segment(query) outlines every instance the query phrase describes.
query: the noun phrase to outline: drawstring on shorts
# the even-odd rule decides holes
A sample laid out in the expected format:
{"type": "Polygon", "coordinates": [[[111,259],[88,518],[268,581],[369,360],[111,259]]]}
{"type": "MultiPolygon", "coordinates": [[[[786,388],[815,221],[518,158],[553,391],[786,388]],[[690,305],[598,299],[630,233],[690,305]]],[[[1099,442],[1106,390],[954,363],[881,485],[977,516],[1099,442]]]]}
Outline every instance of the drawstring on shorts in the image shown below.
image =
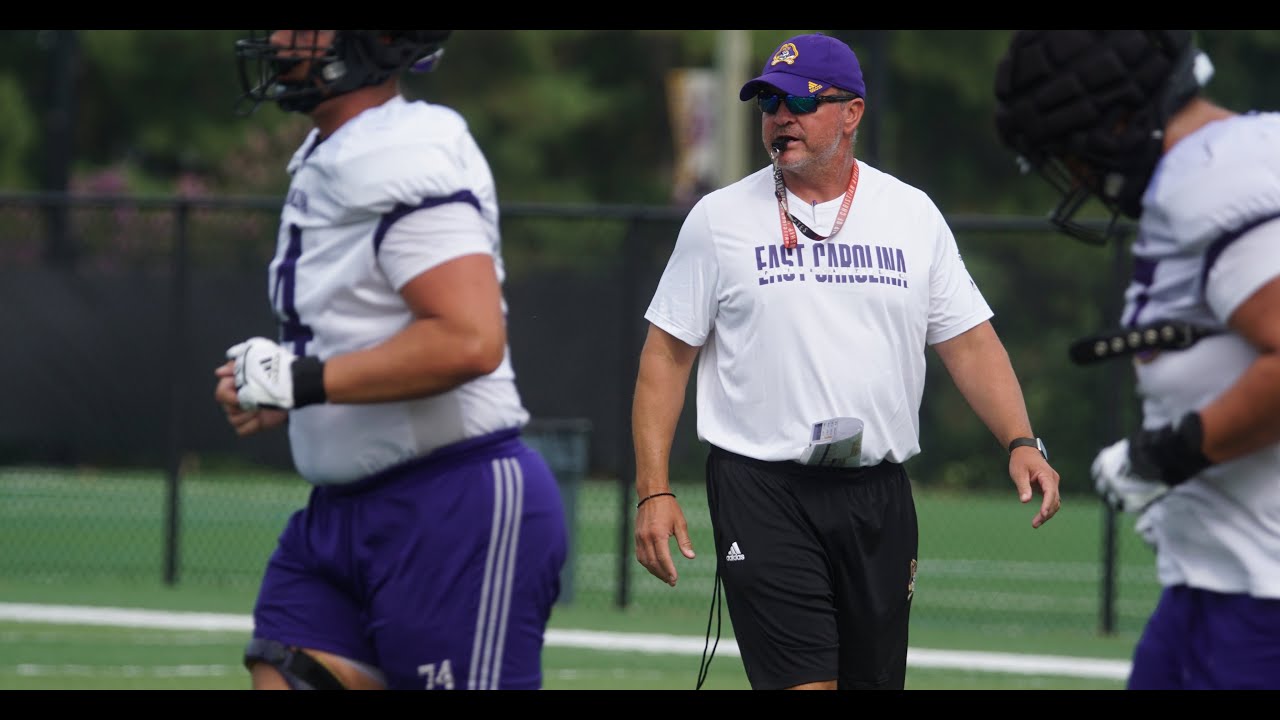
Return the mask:
{"type": "Polygon", "coordinates": [[[722,603],[720,569],[718,560],[713,586],[713,592],[703,656],[695,689],[701,689],[704,683],[720,637],[721,631],[722,612],[721,607],[722,603]],[[712,617],[716,617],[716,637],[715,644],[711,645],[709,654],[706,646],[710,643],[711,621],[712,617]]]}

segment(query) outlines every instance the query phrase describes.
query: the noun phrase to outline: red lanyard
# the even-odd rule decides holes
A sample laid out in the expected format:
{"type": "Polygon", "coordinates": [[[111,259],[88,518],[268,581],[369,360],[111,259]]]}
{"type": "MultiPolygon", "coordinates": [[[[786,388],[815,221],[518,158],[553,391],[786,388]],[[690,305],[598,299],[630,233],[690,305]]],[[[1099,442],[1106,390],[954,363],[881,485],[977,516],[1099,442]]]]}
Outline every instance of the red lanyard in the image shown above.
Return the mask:
{"type": "Polygon", "coordinates": [[[836,220],[829,235],[824,236],[815,232],[789,212],[782,171],[774,160],[775,194],[778,201],[784,248],[791,249],[796,248],[798,241],[796,230],[797,226],[805,236],[814,241],[822,241],[838,233],[846,219],[857,187],[859,176],[859,164],[855,158],[849,184],[845,194],[836,220]]]}

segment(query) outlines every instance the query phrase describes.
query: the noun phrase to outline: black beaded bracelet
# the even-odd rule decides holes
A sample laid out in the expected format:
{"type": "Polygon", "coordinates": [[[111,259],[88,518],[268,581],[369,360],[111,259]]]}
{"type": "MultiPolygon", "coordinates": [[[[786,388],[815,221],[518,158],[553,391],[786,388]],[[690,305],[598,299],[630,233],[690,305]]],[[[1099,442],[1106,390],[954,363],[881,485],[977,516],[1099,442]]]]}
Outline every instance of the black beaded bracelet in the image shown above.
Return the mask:
{"type": "Polygon", "coordinates": [[[636,506],[638,510],[647,501],[656,497],[667,496],[676,497],[675,493],[669,492],[660,492],[648,496],[639,501],[636,506]]]}

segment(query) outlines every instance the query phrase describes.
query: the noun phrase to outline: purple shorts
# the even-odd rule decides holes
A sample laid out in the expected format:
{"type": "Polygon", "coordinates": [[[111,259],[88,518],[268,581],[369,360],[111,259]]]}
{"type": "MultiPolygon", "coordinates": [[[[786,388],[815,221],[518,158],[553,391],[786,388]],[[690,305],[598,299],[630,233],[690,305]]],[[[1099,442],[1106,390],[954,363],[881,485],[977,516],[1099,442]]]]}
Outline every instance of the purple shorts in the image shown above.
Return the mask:
{"type": "Polygon", "coordinates": [[[1127,688],[1142,690],[1183,690],[1280,689],[1280,599],[1257,598],[1239,594],[1227,594],[1180,586],[1165,588],[1136,648],[1127,688]]]}
{"type": "Polygon", "coordinates": [[[391,689],[536,689],[541,687],[541,654],[544,630],[560,591],[560,579],[567,552],[566,522],[557,483],[545,460],[512,430],[462,442],[350,485],[315,487],[307,504],[290,518],[268,563],[254,610],[255,637],[332,653],[381,668],[391,689]]]}

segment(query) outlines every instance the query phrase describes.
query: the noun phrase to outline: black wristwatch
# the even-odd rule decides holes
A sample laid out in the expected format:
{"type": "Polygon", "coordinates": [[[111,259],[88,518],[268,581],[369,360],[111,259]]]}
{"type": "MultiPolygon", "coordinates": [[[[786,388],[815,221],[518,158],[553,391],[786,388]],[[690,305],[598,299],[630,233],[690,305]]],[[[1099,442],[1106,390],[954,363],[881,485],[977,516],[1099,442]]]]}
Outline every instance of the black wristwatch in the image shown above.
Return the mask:
{"type": "Polygon", "coordinates": [[[1047,461],[1048,457],[1047,450],[1042,440],[1038,437],[1034,438],[1023,437],[1012,440],[1008,447],[1010,454],[1017,447],[1027,446],[1036,448],[1047,461]]]}

